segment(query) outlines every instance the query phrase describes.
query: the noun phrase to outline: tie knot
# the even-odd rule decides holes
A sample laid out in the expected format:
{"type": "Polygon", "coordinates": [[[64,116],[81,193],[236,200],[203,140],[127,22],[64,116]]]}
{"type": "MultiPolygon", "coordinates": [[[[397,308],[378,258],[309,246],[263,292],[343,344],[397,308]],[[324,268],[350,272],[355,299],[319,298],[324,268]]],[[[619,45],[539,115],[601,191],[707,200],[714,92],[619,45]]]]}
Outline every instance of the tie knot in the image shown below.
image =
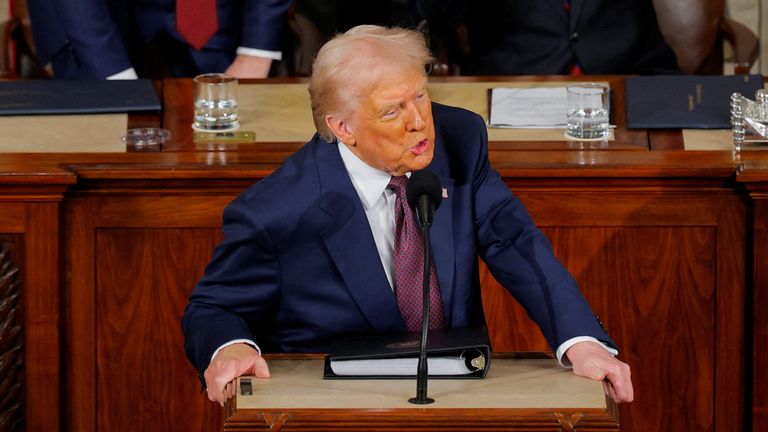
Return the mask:
{"type": "Polygon", "coordinates": [[[404,175],[400,176],[392,176],[387,188],[393,190],[398,197],[405,198],[406,194],[406,186],[408,181],[408,177],[404,175]]]}

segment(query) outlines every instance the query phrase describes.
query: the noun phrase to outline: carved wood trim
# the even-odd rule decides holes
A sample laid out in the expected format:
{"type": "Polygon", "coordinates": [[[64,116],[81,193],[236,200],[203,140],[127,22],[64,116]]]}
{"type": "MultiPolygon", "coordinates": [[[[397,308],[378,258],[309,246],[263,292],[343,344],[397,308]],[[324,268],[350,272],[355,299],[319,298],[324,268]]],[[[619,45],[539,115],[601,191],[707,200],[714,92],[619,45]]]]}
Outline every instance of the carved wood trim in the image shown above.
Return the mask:
{"type": "Polygon", "coordinates": [[[577,431],[577,424],[583,417],[582,413],[565,414],[563,413],[555,412],[554,415],[558,422],[559,422],[563,432],[573,432],[577,431]]]}
{"type": "Polygon", "coordinates": [[[261,414],[266,424],[269,428],[269,432],[280,432],[283,428],[289,417],[289,413],[273,412],[262,412],[261,414]]]}
{"type": "Polygon", "coordinates": [[[9,244],[0,242],[0,354],[0,398],[0,431],[21,431],[23,422],[22,389],[23,366],[22,359],[23,347],[22,328],[20,324],[20,295],[19,268],[12,262],[9,244]]]}

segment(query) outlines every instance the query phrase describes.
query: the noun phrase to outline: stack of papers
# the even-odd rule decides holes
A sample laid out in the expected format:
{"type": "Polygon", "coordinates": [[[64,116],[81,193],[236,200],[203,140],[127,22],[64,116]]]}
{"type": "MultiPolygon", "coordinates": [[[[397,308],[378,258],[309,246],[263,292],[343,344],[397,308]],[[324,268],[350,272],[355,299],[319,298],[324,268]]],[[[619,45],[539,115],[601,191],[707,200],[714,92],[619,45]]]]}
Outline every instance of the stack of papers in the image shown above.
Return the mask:
{"type": "Polygon", "coordinates": [[[489,126],[503,128],[565,128],[567,123],[567,99],[565,87],[541,87],[537,88],[491,88],[491,97],[489,126]]]}

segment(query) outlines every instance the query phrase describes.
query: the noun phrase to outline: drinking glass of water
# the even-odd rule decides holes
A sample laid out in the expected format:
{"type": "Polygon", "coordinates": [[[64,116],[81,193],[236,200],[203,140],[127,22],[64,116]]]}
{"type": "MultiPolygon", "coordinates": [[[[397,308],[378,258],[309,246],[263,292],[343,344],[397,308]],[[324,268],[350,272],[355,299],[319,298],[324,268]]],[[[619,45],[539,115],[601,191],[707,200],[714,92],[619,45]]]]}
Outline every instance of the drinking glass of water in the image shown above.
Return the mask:
{"type": "Polygon", "coordinates": [[[571,138],[578,139],[600,139],[607,138],[610,132],[609,119],[610,106],[609,87],[596,83],[581,83],[572,85],[566,86],[567,100],[567,124],[566,135],[571,138]]]}
{"type": "Polygon", "coordinates": [[[219,73],[197,75],[194,79],[194,119],[193,128],[202,131],[224,131],[233,130],[239,128],[238,117],[238,110],[237,91],[238,83],[237,78],[219,73]]]}

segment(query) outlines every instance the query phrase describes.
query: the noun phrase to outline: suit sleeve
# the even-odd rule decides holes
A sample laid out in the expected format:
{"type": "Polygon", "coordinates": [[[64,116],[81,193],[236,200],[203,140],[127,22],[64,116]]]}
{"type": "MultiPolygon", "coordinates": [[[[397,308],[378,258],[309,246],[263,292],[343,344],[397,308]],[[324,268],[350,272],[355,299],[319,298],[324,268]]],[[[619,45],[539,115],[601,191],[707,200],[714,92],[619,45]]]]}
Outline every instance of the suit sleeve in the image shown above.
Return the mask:
{"type": "Polygon", "coordinates": [[[32,21],[36,43],[41,49],[41,60],[46,63],[56,56],[61,55],[73,56],[73,62],[78,65],[77,70],[72,70],[69,76],[56,75],[56,78],[75,79],[102,79],[132,67],[129,57],[110,10],[105,0],[53,0],[49,2],[42,0],[30,0],[29,5],[30,17],[32,21]]]}
{"type": "Polygon", "coordinates": [[[279,269],[273,244],[266,231],[252,218],[252,214],[241,196],[225,209],[223,224],[224,239],[217,247],[203,277],[194,288],[182,319],[187,356],[200,372],[206,369],[215,350],[227,342],[238,339],[256,340],[250,329],[264,329],[270,326],[278,307],[279,295],[279,269]]]}
{"type": "Polygon", "coordinates": [[[269,51],[282,51],[283,33],[285,25],[287,11],[291,4],[291,0],[245,0],[243,8],[243,18],[242,39],[240,45],[247,48],[259,49],[269,51]]]}
{"type": "Polygon", "coordinates": [[[615,344],[605,332],[580,291],[576,281],[555,256],[549,242],[540,230],[536,227],[524,206],[512,193],[496,171],[491,167],[488,159],[486,130],[481,118],[476,116],[478,133],[477,137],[479,153],[475,155],[476,165],[472,175],[475,201],[474,209],[480,255],[494,276],[521,304],[530,316],[539,326],[553,350],[569,339],[579,336],[591,336],[616,349],[615,344]]]}

